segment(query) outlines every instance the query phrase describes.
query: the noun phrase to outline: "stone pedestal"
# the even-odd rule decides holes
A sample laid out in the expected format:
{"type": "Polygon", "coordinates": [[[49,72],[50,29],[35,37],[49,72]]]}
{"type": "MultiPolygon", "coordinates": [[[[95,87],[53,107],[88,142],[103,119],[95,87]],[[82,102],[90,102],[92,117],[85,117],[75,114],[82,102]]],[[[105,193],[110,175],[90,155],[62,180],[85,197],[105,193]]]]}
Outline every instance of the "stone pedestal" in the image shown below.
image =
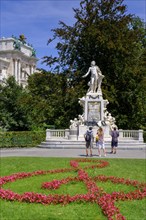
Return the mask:
{"type": "Polygon", "coordinates": [[[78,138],[78,127],[77,127],[70,129],[70,130],[68,138],[70,140],[77,140],[78,138]]]}
{"type": "Polygon", "coordinates": [[[78,128],[78,140],[79,140],[83,141],[84,139],[84,135],[88,128],[88,126],[84,125],[79,125],[78,128]]]}
{"type": "MultiPolygon", "coordinates": [[[[78,131],[78,135],[77,140],[83,141],[84,139],[84,135],[89,127],[88,126],[84,126],[80,125],[82,126],[79,125],[78,131]]],[[[111,131],[110,127],[107,125],[103,126],[102,126],[104,133],[104,137],[105,141],[110,141],[111,139],[110,133],[111,131]]],[[[97,130],[100,128],[97,126],[92,126],[92,130],[93,130],[94,137],[96,136],[97,130]]],[[[72,139],[71,137],[70,139],[72,139]]]]}
{"type": "Polygon", "coordinates": [[[104,120],[104,101],[102,97],[102,96],[97,93],[88,93],[86,96],[81,99],[82,100],[82,104],[84,104],[84,119],[86,124],[89,125],[91,124],[92,125],[90,126],[95,125],[95,123],[98,123],[98,121],[104,120]]]}
{"type": "MultiPolygon", "coordinates": [[[[72,124],[70,127],[69,139],[72,140],[77,140],[75,139],[82,141],[84,140],[84,135],[89,127],[92,126],[93,131],[94,135],[95,136],[99,127],[102,127],[104,131],[104,136],[105,140],[110,140],[111,138],[110,133],[111,129],[111,125],[106,116],[107,112],[106,110],[106,106],[108,103],[108,101],[103,99],[101,89],[99,89],[101,90],[96,92],[98,93],[90,93],[92,92],[87,93],[85,97],[80,98],[79,103],[82,105],[83,109],[83,115],[81,115],[79,116],[79,120],[75,118],[74,120],[71,120],[72,124]],[[76,136],[77,134],[77,138],[76,136]]],[[[112,118],[111,116],[110,114],[110,118],[112,118]]]]}

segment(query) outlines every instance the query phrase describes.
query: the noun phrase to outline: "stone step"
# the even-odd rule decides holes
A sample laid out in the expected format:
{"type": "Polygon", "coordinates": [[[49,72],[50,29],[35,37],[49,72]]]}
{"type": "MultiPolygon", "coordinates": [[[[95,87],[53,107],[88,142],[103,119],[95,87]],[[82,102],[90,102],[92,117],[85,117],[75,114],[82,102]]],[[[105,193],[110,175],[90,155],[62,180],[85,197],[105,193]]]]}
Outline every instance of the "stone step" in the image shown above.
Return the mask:
{"type": "MultiPolygon", "coordinates": [[[[63,140],[65,139],[59,140],[51,140],[51,139],[41,143],[38,147],[43,148],[65,148],[70,149],[68,148],[74,149],[78,149],[85,148],[85,141],[81,141],[63,140]]],[[[129,140],[121,140],[123,141],[119,141],[118,146],[119,149],[133,149],[131,148],[137,149],[135,148],[139,149],[143,149],[146,148],[146,144],[141,142],[129,140]]],[[[107,148],[111,148],[111,143],[110,141],[106,141],[105,143],[105,147],[107,148]]],[[[94,142],[93,147],[96,147],[96,145],[94,142]]]]}

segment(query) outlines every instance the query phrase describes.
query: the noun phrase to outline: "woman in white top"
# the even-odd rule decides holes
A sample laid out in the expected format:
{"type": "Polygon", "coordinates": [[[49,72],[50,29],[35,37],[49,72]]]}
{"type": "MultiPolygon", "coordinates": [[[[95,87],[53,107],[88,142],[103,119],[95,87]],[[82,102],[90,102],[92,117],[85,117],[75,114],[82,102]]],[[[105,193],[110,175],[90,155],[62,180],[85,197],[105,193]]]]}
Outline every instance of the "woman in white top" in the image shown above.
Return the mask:
{"type": "Polygon", "coordinates": [[[99,157],[101,157],[101,147],[103,150],[104,156],[106,156],[106,154],[104,142],[104,133],[102,128],[100,127],[97,132],[96,137],[96,145],[98,148],[99,157]]]}

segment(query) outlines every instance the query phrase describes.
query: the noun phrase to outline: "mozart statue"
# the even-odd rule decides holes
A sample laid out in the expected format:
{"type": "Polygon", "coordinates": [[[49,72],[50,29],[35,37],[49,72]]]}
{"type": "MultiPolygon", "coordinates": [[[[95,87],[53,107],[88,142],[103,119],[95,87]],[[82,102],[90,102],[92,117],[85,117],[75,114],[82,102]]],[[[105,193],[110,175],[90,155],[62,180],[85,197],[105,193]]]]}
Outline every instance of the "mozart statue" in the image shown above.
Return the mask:
{"type": "Polygon", "coordinates": [[[101,87],[102,79],[104,78],[104,74],[103,76],[100,69],[96,64],[95,61],[92,61],[91,63],[91,67],[89,67],[88,71],[85,75],[81,76],[84,78],[88,76],[90,72],[91,74],[91,78],[89,84],[88,82],[89,88],[87,93],[95,93],[98,91],[96,90],[101,91],[101,87]]]}

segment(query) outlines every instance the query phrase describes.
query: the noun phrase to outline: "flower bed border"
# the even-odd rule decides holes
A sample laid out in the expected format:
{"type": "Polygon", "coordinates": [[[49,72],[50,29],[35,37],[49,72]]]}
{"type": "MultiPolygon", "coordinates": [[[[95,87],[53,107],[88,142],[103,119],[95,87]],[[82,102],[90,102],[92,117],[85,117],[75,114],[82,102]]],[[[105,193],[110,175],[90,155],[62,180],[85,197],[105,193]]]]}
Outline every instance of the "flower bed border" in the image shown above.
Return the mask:
{"type": "Polygon", "coordinates": [[[119,201],[134,200],[138,200],[142,199],[146,197],[146,183],[140,183],[139,181],[121,178],[110,176],[99,175],[94,177],[90,177],[86,171],[87,169],[104,168],[110,164],[106,161],[102,160],[84,159],[77,159],[75,160],[71,160],[70,163],[71,168],[58,169],[54,170],[43,171],[43,170],[25,173],[18,173],[3,177],[0,178],[0,198],[11,201],[16,201],[34,203],[40,203],[45,205],[48,204],[64,204],[62,205],[68,204],[72,202],[79,201],[83,201],[95,203],[101,207],[102,211],[106,217],[110,220],[125,220],[126,218],[121,214],[119,209],[115,206],[115,202],[119,201]],[[52,190],[58,189],[62,184],[66,184],[73,181],[79,182],[80,181],[84,183],[87,189],[87,194],[77,194],[73,196],[67,195],[62,195],[58,194],[52,195],[53,194],[46,195],[38,193],[28,192],[21,194],[16,193],[10,190],[6,190],[1,187],[8,182],[13,182],[19,179],[28,178],[33,176],[60,173],[70,172],[71,171],[76,171],[78,175],[75,177],[68,177],[61,180],[54,180],[50,182],[46,182],[42,184],[42,188],[52,190]],[[114,192],[110,194],[106,193],[102,188],[97,186],[97,182],[106,182],[110,181],[114,184],[118,184],[131,185],[135,187],[135,190],[127,193],[121,192],[114,192]],[[88,162],[93,164],[82,168],[79,164],[81,162],[88,162]]]}

